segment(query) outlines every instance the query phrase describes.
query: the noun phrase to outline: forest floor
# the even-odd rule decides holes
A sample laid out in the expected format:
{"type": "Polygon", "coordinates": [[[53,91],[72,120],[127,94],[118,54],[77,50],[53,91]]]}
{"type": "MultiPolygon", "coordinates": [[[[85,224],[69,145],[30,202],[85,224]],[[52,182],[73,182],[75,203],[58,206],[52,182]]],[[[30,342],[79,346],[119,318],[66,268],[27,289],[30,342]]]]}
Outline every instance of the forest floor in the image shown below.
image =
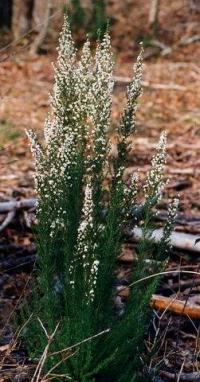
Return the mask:
{"type": "MultiPolygon", "coordinates": [[[[142,177],[148,170],[153,152],[160,133],[164,128],[168,133],[168,138],[166,175],[169,179],[165,201],[170,197],[179,194],[182,222],[177,221],[176,230],[200,235],[200,94],[199,90],[200,72],[200,41],[191,41],[197,35],[200,18],[200,13],[190,10],[184,0],[170,1],[163,4],[160,14],[158,31],[155,39],[149,35],[149,30],[145,28],[148,9],[147,2],[137,0],[134,5],[127,1],[126,6],[110,2],[108,13],[112,14],[113,23],[112,28],[113,47],[116,54],[116,76],[125,78],[131,76],[133,62],[138,52],[138,41],[143,40],[145,52],[144,89],[140,100],[137,118],[137,131],[134,141],[134,153],[127,165],[131,169],[139,169],[142,177]]],[[[53,79],[53,71],[51,62],[55,60],[55,53],[30,56],[22,44],[12,55],[12,46],[0,59],[0,201],[34,197],[33,182],[33,164],[24,129],[34,128],[40,133],[49,109],[49,93],[52,89],[53,79]]],[[[0,234],[0,310],[0,323],[3,333],[0,344],[0,357],[4,366],[0,371],[0,382],[27,380],[27,369],[31,369],[31,365],[23,365],[25,353],[14,352],[13,331],[9,324],[12,314],[25,292],[35,257],[35,247],[30,226],[35,210],[27,211],[23,210],[16,214],[14,220],[0,234]]],[[[159,338],[167,337],[156,357],[152,360],[151,367],[161,368],[160,381],[177,380],[199,381],[200,377],[195,374],[200,365],[199,352],[199,319],[192,320],[189,316],[175,315],[167,310],[160,321],[159,338]]],[[[159,293],[188,302],[193,301],[199,306],[200,300],[200,282],[199,277],[178,276],[174,274],[164,278],[159,293]]],[[[200,259],[199,253],[179,252],[172,250],[169,268],[185,267],[199,271],[200,259]]],[[[113,103],[113,131],[122,108],[125,87],[120,81],[115,88],[113,103]]],[[[134,249],[131,244],[126,249],[127,259],[130,252],[132,260],[134,249]]],[[[127,261],[121,265],[124,274],[129,270],[130,265],[127,261]]],[[[4,221],[6,215],[0,214],[0,224],[4,221]]],[[[164,211],[166,207],[165,202],[159,207],[164,211]]],[[[147,348],[152,340],[147,339],[147,348]]],[[[159,314],[154,312],[154,318],[159,314]]]]}

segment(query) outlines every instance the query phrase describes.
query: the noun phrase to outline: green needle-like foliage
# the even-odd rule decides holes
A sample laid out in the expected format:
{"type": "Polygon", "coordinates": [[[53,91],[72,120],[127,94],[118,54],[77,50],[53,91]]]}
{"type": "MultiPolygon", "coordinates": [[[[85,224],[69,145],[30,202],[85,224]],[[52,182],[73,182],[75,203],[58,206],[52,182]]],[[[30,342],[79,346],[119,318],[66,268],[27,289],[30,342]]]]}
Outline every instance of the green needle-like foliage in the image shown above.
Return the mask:
{"type": "Polygon", "coordinates": [[[35,282],[30,300],[24,307],[24,314],[28,317],[29,312],[34,314],[23,331],[33,359],[39,359],[47,343],[46,331],[50,336],[55,330],[54,337],[50,342],[44,365],[44,372],[51,370],[49,377],[59,381],[64,379],[63,375],[75,382],[129,382],[143,380],[141,359],[144,337],[149,324],[150,315],[149,300],[157,285],[158,278],[133,285],[136,280],[163,269],[169,244],[169,238],[176,210],[175,202],[169,210],[169,219],[165,228],[163,240],[156,248],[152,241],[153,219],[153,209],[162,192],[163,184],[162,174],[165,161],[166,135],[162,134],[144,187],[145,195],[141,216],[137,222],[143,230],[143,237],[138,247],[138,261],[134,268],[131,283],[130,296],[123,312],[118,312],[114,307],[116,292],[114,285],[114,273],[116,266],[116,261],[122,246],[124,229],[130,220],[130,212],[138,207],[138,177],[133,174],[126,185],[123,180],[123,175],[129,138],[134,133],[137,98],[141,93],[142,63],[142,51],[136,63],[134,77],[127,91],[127,102],[119,126],[118,157],[112,158],[108,136],[108,132],[111,125],[111,115],[113,80],[113,65],[109,35],[105,34],[104,38],[97,45],[96,53],[92,56],[89,40],[83,47],[81,58],[77,62],[76,51],[66,17],[60,39],[58,60],[55,70],[55,84],[51,99],[52,111],[45,124],[44,133],[44,143],[40,144],[32,131],[28,132],[35,163],[35,181],[38,198],[37,213],[37,239],[38,257],[35,282]],[[150,267],[147,259],[153,262],[150,267]]]}
{"type": "Polygon", "coordinates": [[[103,37],[103,35],[107,28],[107,24],[106,5],[106,1],[104,0],[92,0],[92,25],[93,25],[92,29],[92,33],[93,37],[103,37]]]}
{"type": "Polygon", "coordinates": [[[83,8],[80,0],[71,0],[70,3],[70,23],[74,29],[78,27],[79,28],[84,26],[85,22],[85,12],[83,8]]]}
{"type": "Polygon", "coordinates": [[[81,28],[85,28],[88,32],[89,36],[93,39],[97,38],[102,39],[107,28],[108,24],[108,19],[106,13],[106,0],[91,0],[91,9],[88,13],[84,7],[84,2],[80,0],[69,0],[69,6],[64,5],[64,13],[69,12],[69,18],[70,24],[72,28],[75,32],[81,28]]]}

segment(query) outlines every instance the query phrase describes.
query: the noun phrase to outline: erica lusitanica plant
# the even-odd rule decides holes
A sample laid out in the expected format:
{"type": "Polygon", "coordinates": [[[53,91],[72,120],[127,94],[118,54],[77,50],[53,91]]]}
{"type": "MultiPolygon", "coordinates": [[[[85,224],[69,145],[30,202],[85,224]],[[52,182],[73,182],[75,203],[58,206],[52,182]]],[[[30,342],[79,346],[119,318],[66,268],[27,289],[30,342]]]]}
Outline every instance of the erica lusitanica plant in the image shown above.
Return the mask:
{"type": "Polygon", "coordinates": [[[40,366],[51,379],[59,381],[68,379],[74,382],[127,382],[147,380],[142,374],[143,366],[141,360],[144,338],[151,315],[149,304],[150,298],[158,283],[158,278],[152,278],[140,283],[134,283],[141,278],[163,270],[167,255],[170,234],[176,211],[176,201],[169,206],[169,219],[163,231],[163,237],[160,243],[155,246],[152,241],[153,217],[155,207],[162,194],[164,183],[162,175],[165,162],[166,134],[162,133],[145,183],[143,203],[137,200],[139,179],[134,173],[126,183],[123,176],[127,149],[130,145],[130,138],[135,130],[135,120],[137,101],[141,93],[141,83],[143,67],[141,51],[134,67],[134,77],[127,90],[127,101],[118,126],[119,143],[117,155],[112,156],[108,134],[111,124],[111,114],[113,83],[113,64],[109,34],[105,34],[101,42],[97,43],[96,52],[91,52],[89,40],[85,42],[80,59],[77,59],[76,51],[66,16],[60,38],[57,63],[55,67],[55,83],[51,99],[52,111],[48,117],[44,129],[44,142],[40,144],[34,132],[28,132],[35,163],[35,180],[37,195],[37,241],[38,255],[31,299],[23,310],[25,315],[32,313],[24,331],[31,357],[36,361],[40,360],[40,366]],[[124,309],[119,313],[114,306],[116,291],[114,285],[114,272],[124,238],[124,230],[129,223],[133,228],[136,223],[143,229],[143,237],[138,246],[138,257],[132,273],[130,296],[124,309]],[[150,266],[146,260],[152,260],[150,266]],[[132,219],[134,213],[136,218],[132,219]]]}

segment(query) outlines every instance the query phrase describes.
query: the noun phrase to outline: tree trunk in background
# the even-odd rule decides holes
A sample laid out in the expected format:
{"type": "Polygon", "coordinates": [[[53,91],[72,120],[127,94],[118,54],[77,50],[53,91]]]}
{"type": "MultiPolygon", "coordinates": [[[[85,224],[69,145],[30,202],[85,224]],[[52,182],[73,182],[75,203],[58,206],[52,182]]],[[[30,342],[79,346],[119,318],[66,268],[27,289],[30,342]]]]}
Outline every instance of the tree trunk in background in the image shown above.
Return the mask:
{"type": "Polygon", "coordinates": [[[44,17],[45,17],[47,7],[51,8],[51,14],[52,16],[51,20],[51,24],[53,24],[54,19],[57,21],[58,18],[62,19],[63,13],[64,5],[68,6],[70,1],[71,0],[51,0],[50,3],[51,3],[49,7],[48,3],[50,1],[35,0],[34,0],[33,19],[33,24],[36,26],[35,31],[38,32],[40,31],[40,28],[44,21],[44,17]],[[55,17],[54,16],[55,13],[55,17]]]}
{"type": "Polygon", "coordinates": [[[19,38],[25,34],[30,30],[32,23],[32,15],[34,3],[34,0],[13,0],[13,10],[12,25],[12,29],[15,40],[19,38]]]}
{"type": "Polygon", "coordinates": [[[36,2],[40,5],[40,11],[37,16],[37,8],[35,3],[35,7],[34,12],[35,17],[34,24],[36,25],[38,33],[34,41],[31,46],[30,53],[34,54],[38,53],[47,34],[49,25],[52,7],[52,0],[48,0],[45,5],[44,1],[43,4],[42,13],[41,10],[41,0],[39,4],[37,0],[36,2]]]}
{"type": "Polygon", "coordinates": [[[151,0],[150,8],[149,13],[149,26],[153,33],[154,32],[155,32],[157,28],[158,21],[158,17],[160,5],[160,0],[151,0]]]}
{"type": "Polygon", "coordinates": [[[45,11],[48,1],[34,0],[34,5],[32,19],[33,17],[34,32],[40,32],[40,30],[43,24],[44,19],[45,11]]]}
{"type": "Polygon", "coordinates": [[[31,47],[30,52],[35,54],[39,50],[47,35],[47,33],[53,41],[57,40],[63,21],[63,14],[64,6],[68,6],[70,0],[47,0],[49,1],[34,0],[33,17],[33,26],[36,33],[35,39],[31,47]]]}

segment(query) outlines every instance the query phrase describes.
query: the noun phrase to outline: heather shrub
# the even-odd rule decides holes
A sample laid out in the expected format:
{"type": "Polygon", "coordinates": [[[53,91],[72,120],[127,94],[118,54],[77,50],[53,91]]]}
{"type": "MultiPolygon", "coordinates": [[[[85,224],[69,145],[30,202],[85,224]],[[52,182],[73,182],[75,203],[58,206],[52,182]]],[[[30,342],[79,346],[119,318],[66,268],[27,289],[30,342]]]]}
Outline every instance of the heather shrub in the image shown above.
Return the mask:
{"type": "Polygon", "coordinates": [[[162,270],[166,261],[170,234],[176,210],[176,202],[169,207],[169,218],[165,227],[162,242],[155,246],[151,237],[154,226],[154,209],[162,194],[164,184],[163,171],[165,160],[166,134],[162,132],[144,187],[144,200],[138,200],[138,190],[140,182],[134,173],[126,183],[123,178],[127,149],[130,144],[129,137],[134,133],[137,101],[141,93],[141,83],[143,67],[141,51],[134,67],[134,77],[127,90],[127,102],[118,127],[119,142],[117,155],[111,156],[108,134],[111,124],[111,114],[113,83],[113,64],[109,34],[105,34],[101,42],[97,43],[96,52],[92,54],[89,41],[84,44],[80,61],[77,60],[75,48],[66,17],[60,37],[58,60],[55,69],[55,82],[51,102],[52,111],[48,117],[44,129],[44,143],[40,143],[34,132],[28,132],[35,163],[35,182],[38,200],[37,211],[37,238],[38,257],[33,293],[22,311],[26,318],[33,313],[23,333],[33,360],[39,360],[47,344],[47,335],[54,333],[42,364],[44,370],[54,381],[68,379],[78,382],[123,382],[147,380],[142,373],[143,365],[141,361],[144,338],[151,315],[149,300],[157,285],[159,278],[153,278],[132,286],[127,303],[121,311],[117,310],[114,305],[116,290],[114,286],[114,274],[116,263],[124,238],[124,229],[129,225],[139,224],[143,231],[143,237],[138,246],[138,259],[134,267],[131,283],[151,274],[162,270]],[[152,260],[150,268],[147,260],[152,260]]]}

